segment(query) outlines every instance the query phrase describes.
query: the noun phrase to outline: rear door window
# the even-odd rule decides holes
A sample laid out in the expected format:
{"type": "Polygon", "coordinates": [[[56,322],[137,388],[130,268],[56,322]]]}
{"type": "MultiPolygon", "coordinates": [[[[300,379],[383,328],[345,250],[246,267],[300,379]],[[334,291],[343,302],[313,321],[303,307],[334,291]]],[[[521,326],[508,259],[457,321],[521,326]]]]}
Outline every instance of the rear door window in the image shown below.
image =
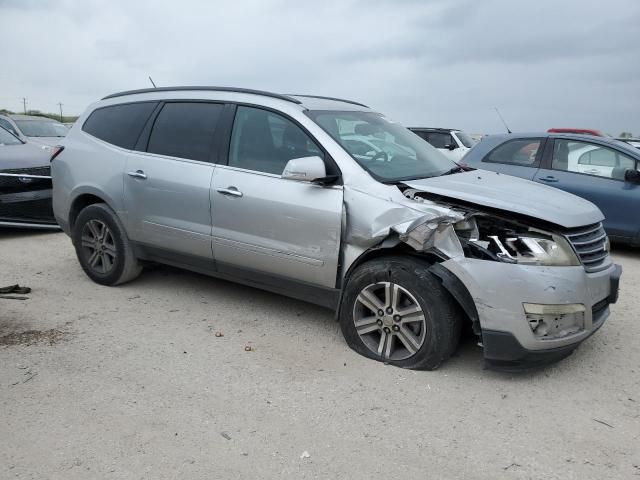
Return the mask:
{"type": "Polygon", "coordinates": [[[620,180],[624,180],[625,170],[636,168],[636,160],[614,149],[594,143],[561,139],[556,139],[554,145],[552,163],[552,169],[560,170],[620,180]]]}
{"type": "Polygon", "coordinates": [[[133,149],[140,134],[144,126],[152,112],[157,105],[157,102],[141,102],[135,103],[117,105],[100,108],[94,111],[85,122],[82,128],[85,132],[104,141],[123,148],[129,149],[133,149]]]}
{"type": "Polygon", "coordinates": [[[539,154],[542,142],[542,139],[536,138],[528,138],[509,141],[495,148],[483,161],[485,162],[502,163],[520,166],[537,167],[539,163],[539,154]]]}
{"type": "Polygon", "coordinates": [[[219,122],[224,105],[222,104],[199,102],[174,102],[165,104],[155,121],[149,140],[147,152],[200,161],[209,161],[211,153],[215,130],[219,122]]]}

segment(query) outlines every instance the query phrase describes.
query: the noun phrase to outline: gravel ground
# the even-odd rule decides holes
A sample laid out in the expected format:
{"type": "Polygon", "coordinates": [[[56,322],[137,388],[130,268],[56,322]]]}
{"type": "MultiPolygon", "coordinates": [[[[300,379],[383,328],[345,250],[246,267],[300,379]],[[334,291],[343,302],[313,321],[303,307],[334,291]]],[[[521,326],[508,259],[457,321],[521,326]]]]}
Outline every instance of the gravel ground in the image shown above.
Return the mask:
{"type": "Polygon", "coordinates": [[[436,372],[413,372],[390,367],[360,357],[346,347],[331,312],[305,303],[195,274],[162,267],[145,272],[137,281],[114,289],[93,284],[78,266],[69,240],[63,233],[0,232],[0,286],[18,283],[34,288],[28,300],[0,300],[0,479],[100,479],[359,478],[526,479],[640,479],[640,325],[636,310],[640,280],[640,250],[616,248],[614,256],[624,269],[620,300],[605,326],[570,357],[556,365],[534,373],[514,375],[483,371],[481,350],[468,338],[455,357],[436,372]]]}

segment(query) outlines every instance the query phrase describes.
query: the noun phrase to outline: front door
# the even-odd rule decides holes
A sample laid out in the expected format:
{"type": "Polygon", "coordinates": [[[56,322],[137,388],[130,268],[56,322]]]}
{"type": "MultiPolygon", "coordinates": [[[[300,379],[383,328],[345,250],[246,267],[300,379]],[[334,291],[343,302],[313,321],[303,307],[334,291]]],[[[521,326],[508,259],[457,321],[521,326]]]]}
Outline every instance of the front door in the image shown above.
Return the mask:
{"type": "Polygon", "coordinates": [[[289,159],[313,156],[324,156],[323,152],[305,131],[290,119],[268,110],[238,105],[230,140],[227,165],[218,165],[214,173],[211,194],[214,256],[218,270],[222,273],[237,275],[239,271],[256,272],[325,287],[335,287],[340,243],[343,197],[342,186],[321,186],[308,183],[282,179],[281,174],[289,159]]]}
{"type": "Polygon", "coordinates": [[[156,255],[179,255],[212,259],[210,189],[214,168],[211,157],[215,129],[223,109],[223,104],[196,102],[169,102],[163,106],[155,121],[149,137],[146,152],[131,152],[128,158],[124,178],[124,191],[127,227],[132,240],[153,248],[156,255]]]}

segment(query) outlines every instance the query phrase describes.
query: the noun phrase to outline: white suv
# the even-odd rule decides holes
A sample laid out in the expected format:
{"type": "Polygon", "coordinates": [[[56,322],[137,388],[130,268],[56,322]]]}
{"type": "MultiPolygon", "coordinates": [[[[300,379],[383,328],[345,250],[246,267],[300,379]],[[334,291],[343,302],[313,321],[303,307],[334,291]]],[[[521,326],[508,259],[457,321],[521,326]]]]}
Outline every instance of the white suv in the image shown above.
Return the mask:
{"type": "Polygon", "coordinates": [[[460,130],[454,129],[412,127],[409,129],[428,142],[443,153],[446,157],[454,161],[458,162],[477,142],[471,138],[468,134],[460,130]]]}

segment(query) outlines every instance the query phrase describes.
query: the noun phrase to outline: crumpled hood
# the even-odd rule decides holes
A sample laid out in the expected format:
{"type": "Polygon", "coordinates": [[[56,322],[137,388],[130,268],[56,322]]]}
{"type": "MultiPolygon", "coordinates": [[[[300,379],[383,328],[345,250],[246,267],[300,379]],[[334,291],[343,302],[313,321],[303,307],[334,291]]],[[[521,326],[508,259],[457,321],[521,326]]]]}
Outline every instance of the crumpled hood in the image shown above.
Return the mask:
{"type": "Polygon", "coordinates": [[[476,170],[467,172],[403,182],[411,188],[449,198],[536,218],[567,228],[572,228],[600,222],[605,218],[597,206],[584,199],[558,189],[520,178],[483,170],[476,170]]]}

